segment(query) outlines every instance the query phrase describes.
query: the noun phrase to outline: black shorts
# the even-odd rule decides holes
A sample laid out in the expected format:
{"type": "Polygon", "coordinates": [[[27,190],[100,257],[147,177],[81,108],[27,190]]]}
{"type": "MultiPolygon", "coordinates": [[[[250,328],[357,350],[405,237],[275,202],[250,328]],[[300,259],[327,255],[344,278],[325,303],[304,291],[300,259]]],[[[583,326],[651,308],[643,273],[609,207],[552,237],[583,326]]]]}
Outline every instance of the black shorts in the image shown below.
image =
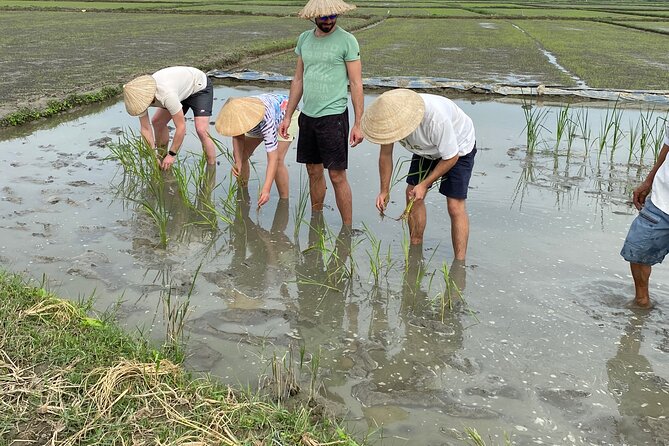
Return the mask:
{"type": "Polygon", "coordinates": [[[207,77],[207,84],[205,88],[193,94],[181,102],[184,115],[188,112],[192,108],[194,116],[212,116],[213,102],[213,87],[210,78],[207,77]]]}
{"type": "MultiPolygon", "coordinates": [[[[469,183],[473,169],[474,163],[474,158],[477,151],[475,144],[473,150],[468,154],[458,158],[456,163],[441,179],[439,187],[440,193],[447,197],[461,199],[466,199],[469,183]]],[[[412,158],[411,163],[406,181],[409,185],[416,185],[432,171],[440,161],[440,159],[433,160],[414,154],[412,158]]]]}
{"type": "Polygon", "coordinates": [[[348,135],[349,131],[348,108],[341,114],[313,118],[301,113],[298,119],[299,131],[297,150],[297,162],[305,164],[323,164],[324,168],[335,170],[346,170],[348,165],[348,135]]]}

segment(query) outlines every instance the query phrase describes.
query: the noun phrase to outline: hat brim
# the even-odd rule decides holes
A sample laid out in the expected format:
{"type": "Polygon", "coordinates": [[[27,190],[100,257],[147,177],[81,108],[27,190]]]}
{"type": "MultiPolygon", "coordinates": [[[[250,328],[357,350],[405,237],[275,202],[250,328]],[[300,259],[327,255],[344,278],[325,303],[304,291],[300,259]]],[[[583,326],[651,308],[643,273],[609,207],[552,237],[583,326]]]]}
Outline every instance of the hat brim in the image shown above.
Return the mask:
{"type": "Polygon", "coordinates": [[[123,93],[125,106],[128,113],[132,116],[138,116],[145,112],[154,100],[156,91],[156,81],[151,75],[146,75],[135,78],[123,86],[123,93]]]}
{"type": "Polygon", "coordinates": [[[247,97],[243,98],[232,98],[228,99],[220,111],[215,123],[215,128],[221,135],[228,136],[236,136],[244,134],[251,130],[262,121],[265,113],[265,105],[260,99],[252,97],[247,97]]]}
{"type": "Polygon", "coordinates": [[[384,93],[365,109],[361,122],[361,130],[368,141],[378,144],[390,144],[405,138],[418,128],[425,114],[425,104],[420,95],[411,90],[405,89],[395,89],[384,93]]]}
{"type": "Polygon", "coordinates": [[[342,1],[337,1],[335,2],[319,4],[310,1],[303,9],[298,12],[298,17],[306,19],[314,19],[318,17],[333,15],[333,14],[340,15],[355,10],[357,6],[348,4],[342,1]]]}

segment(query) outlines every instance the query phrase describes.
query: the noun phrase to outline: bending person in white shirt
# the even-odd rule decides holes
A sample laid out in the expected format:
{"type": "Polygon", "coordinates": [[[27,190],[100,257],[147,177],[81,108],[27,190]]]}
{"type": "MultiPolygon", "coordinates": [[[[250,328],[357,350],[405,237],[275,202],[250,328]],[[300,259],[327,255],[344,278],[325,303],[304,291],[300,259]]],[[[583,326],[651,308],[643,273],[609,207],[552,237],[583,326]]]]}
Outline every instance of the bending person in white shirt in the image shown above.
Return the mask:
{"type": "Polygon", "coordinates": [[[167,126],[170,120],[174,122],[175,130],[171,145],[161,163],[161,169],[168,170],[175,161],[186,133],[185,115],[189,109],[193,110],[196,131],[209,165],[214,165],[216,161],[216,148],[209,134],[209,119],[212,114],[213,102],[213,88],[210,80],[205,73],[198,69],[190,67],[176,66],[162,69],[150,75],[145,75],[134,79],[123,86],[124,98],[126,109],[130,115],[139,117],[142,136],[150,147],[167,149],[169,142],[169,130],[167,126]],[[153,118],[149,119],[148,110],[149,106],[157,108],[153,118]]]}
{"type": "Polygon", "coordinates": [[[405,89],[396,89],[383,93],[366,110],[362,119],[362,132],[369,141],[380,144],[379,168],[380,180],[380,191],[376,200],[376,206],[381,212],[385,211],[390,191],[390,182],[393,169],[393,144],[397,141],[405,148],[414,154],[407,177],[406,200],[413,203],[408,219],[411,245],[422,245],[427,219],[424,198],[434,183],[439,181],[439,192],[447,197],[447,207],[451,222],[451,236],[456,260],[465,260],[469,234],[469,221],[465,204],[476,152],[474,127],[472,121],[453,101],[441,96],[421,94],[405,89]]]}

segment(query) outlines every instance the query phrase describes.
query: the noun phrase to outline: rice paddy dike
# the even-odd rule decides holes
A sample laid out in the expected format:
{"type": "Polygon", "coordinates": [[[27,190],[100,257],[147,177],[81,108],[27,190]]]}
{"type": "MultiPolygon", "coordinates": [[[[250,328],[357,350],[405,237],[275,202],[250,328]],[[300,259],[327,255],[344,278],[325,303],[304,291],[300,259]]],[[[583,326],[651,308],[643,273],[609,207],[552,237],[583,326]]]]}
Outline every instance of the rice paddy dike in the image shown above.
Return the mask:
{"type": "MultiPolygon", "coordinates": [[[[277,0],[224,1],[217,0],[169,1],[78,1],[0,0],[3,58],[0,68],[4,86],[0,91],[0,122],[3,126],[17,125],[118,96],[121,83],[139,74],[149,73],[170,65],[192,65],[205,70],[243,68],[292,75],[295,61],[291,50],[299,33],[312,25],[295,15],[304,2],[277,0]]],[[[665,90],[669,53],[665,52],[669,38],[669,7],[659,2],[525,2],[373,1],[356,1],[357,9],[339,20],[341,26],[356,33],[362,49],[363,77],[422,76],[446,78],[465,82],[621,89],[665,90]]]]}

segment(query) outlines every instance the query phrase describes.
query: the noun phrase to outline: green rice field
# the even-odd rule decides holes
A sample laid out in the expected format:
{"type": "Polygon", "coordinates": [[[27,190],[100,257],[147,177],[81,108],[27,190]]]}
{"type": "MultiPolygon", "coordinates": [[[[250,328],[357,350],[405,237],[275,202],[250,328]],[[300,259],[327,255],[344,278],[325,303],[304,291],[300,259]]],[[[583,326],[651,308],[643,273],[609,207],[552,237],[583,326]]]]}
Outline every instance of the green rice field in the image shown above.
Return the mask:
{"type": "MultiPolygon", "coordinates": [[[[639,1],[585,2],[562,1],[540,4],[522,1],[396,1],[366,0],[352,3],[358,8],[339,20],[339,25],[356,34],[361,46],[364,77],[420,76],[445,78],[466,83],[548,85],[566,87],[585,86],[593,88],[667,90],[666,69],[669,64],[669,7],[664,3],[639,1]]],[[[291,50],[299,34],[313,25],[297,16],[303,1],[283,0],[90,1],[0,0],[3,58],[0,68],[4,84],[0,92],[0,119],[19,110],[38,109],[75,93],[94,93],[105,87],[117,88],[129,78],[170,65],[193,65],[205,70],[246,68],[292,75],[295,61],[291,50]]]]}

